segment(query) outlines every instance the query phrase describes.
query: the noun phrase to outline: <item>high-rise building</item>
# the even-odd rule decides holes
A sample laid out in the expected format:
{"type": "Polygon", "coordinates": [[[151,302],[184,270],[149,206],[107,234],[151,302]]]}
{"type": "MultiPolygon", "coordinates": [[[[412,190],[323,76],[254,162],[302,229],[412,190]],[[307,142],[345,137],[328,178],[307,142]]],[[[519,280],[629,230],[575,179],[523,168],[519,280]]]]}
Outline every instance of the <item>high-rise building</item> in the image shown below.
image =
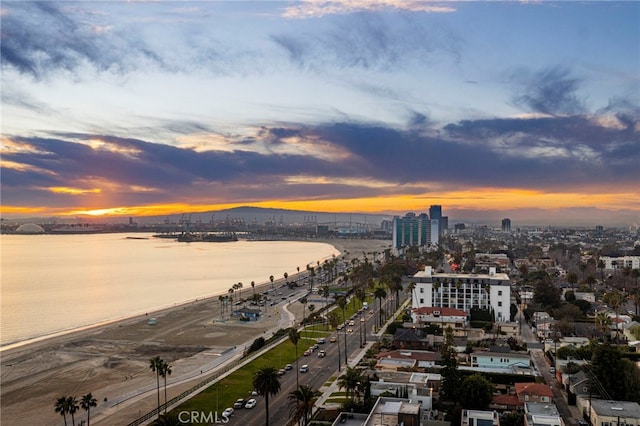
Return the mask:
{"type": "Polygon", "coordinates": [[[432,268],[428,266],[413,276],[412,281],[416,283],[412,300],[412,308],[433,307],[444,307],[457,309],[469,313],[474,308],[490,311],[494,316],[496,322],[510,322],[510,296],[511,284],[509,276],[504,273],[496,273],[494,268],[490,268],[489,274],[432,273],[432,268]]]}
{"type": "Polygon", "coordinates": [[[502,232],[509,233],[511,232],[511,221],[509,218],[505,218],[503,219],[502,220],[502,232]]]}
{"type": "Polygon", "coordinates": [[[429,217],[433,220],[437,220],[439,224],[438,232],[438,236],[441,236],[443,234],[443,230],[448,226],[448,217],[442,217],[442,209],[441,205],[431,205],[429,209],[429,217]]]}
{"type": "Polygon", "coordinates": [[[392,239],[393,248],[399,249],[406,246],[426,246],[432,242],[431,222],[427,214],[423,213],[417,216],[413,213],[408,213],[403,217],[395,216],[393,220],[392,239]]]}

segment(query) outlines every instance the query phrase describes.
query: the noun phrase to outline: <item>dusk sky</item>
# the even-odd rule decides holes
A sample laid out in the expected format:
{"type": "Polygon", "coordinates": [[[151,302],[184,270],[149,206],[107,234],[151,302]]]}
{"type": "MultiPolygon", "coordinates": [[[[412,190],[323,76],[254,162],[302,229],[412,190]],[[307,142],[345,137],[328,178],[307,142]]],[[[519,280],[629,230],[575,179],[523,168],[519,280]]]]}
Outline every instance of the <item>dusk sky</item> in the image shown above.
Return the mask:
{"type": "Polygon", "coordinates": [[[1,194],[3,218],[81,214],[137,216],[215,210],[244,205],[318,211],[398,214],[427,212],[429,205],[440,204],[450,220],[510,218],[530,223],[640,225],[640,2],[479,2],[375,0],[305,1],[181,1],[1,2],[1,194]]]}

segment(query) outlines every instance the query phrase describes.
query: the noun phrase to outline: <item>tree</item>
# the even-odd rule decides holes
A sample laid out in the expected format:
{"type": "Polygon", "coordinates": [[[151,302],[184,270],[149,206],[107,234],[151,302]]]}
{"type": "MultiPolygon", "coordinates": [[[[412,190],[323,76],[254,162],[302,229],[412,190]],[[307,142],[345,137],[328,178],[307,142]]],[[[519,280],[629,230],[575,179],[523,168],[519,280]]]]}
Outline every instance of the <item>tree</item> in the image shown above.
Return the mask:
{"type": "Polygon", "coordinates": [[[297,421],[303,420],[303,425],[308,425],[315,403],[321,394],[319,391],[314,391],[309,385],[300,385],[297,389],[293,391],[288,395],[290,416],[294,418],[297,421]]]}
{"type": "Polygon", "coordinates": [[[68,396],[66,399],[66,406],[67,412],[71,415],[72,423],[75,426],[75,422],[74,415],[78,410],[81,407],[79,407],[77,398],[74,396],[68,396]]]}
{"type": "Polygon", "coordinates": [[[385,289],[383,286],[379,285],[375,287],[374,292],[374,296],[379,302],[379,327],[382,327],[382,321],[383,323],[382,314],[383,313],[381,303],[382,305],[382,298],[386,298],[387,294],[385,289]]]}
{"type": "Polygon", "coordinates": [[[443,367],[440,371],[442,377],[441,392],[444,399],[453,402],[457,401],[458,393],[461,383],[461,378],[458,369],[457,353],[455,347],[454,337],[452,328],[449,325],[444,332],[444,340],[441,349],[441,363],[443,367]]]}
{"type": "Polygon", "coordinates": [[[298,359],[298,343],[300,339],[300,335],[298,331],[294,328],[290,328],[288,335],[289,339],[294,345],[295,349],[296,361],[296,387],[300,386],[299,385],[299,380],[298,359]]]}
{"type": "Polygon", "coordinates": [[[306,296],[301,298],[300,297],[299,301],[303,306],[303,315],[302,324],[304,325],[306,318],[306,304],[308,303],[308,299],[306,296]]]}
{"type": "Polygon", "coordinates": [[[274,277],[272,274],[269,278],[269,279],[271,283],[271,288],[273,291],[274,285],[274,277]]]}
{"type": "MultiPolygon", "coordinates": [[[[616,314],[616,319],[617,320],[619,308],[624,304],[624,297],[620,292],[616,291],[611,291],[606,293],[603,297],[603,302],[609,305],[616,314]]],[[[619,323],[616,321],[615,327],[616,327],[616,342],[618,341],[619,333],[619,323]]]]}
{"type": "Polygon", "coordinates": [[[265,409],[266,413],[265,422],[266,426],[269,426],[269,397],[277,395],[279,393],[281,386],[277,372],[277,370],[273,367],[264,367],[254,373],[252,381],[254,389],[258,392],[258,394],[264,397],[265,401],[265,409]]]}
{"type": "Polygon", "coordinates": [[[159,375],[159,376],[163,378],[164,380],[164,385],[165,407],[165,414],[167,411],[167,405],[166,407],[167,401],[167,391],[166,387],[167,383],[167,375],[171,375],[172,371],[171,369],[171,365],[164,361],[163,360],[160,366],[159,375]]]}
{"type": "Polygon", "coordinates": [[[87,426],[90,426],[90,411],[91,407],[97,407],[97,400],[92,396],[92,392],[82,396],[80,402],[80,407],[86,411],[87,411],[87,426]]]}
{"type": "Polygon", "coordinates": [[[337,383],[340,389],[346,389],[346,396],[353,402],[355,395],[355,391],[361,383],[362,377],[359,370],[354,367],[347,366],[344,374],[339,377],[337,383]]]}
{"type": "Polygon", "coordinates": [[[60,415],[64,417],[64,422],[65,426],[67,425],[67,421],[66,416],[68,412],[67,405],[67,398],[68,397],[64,396],[57,399],[55,405],[54,403],[55,412],[60,414],[60,415]]]}
{"type": "Polygon", "coordinates": [[[253,293],[254,299],[255,297],[255,281],[251,281],[251,285],[253,293]]]}
{"type": "Polygon", "coordinates": [[[160,372],[164,361],[158,356],[150,359],[149,366],[152,372],[156,373],[157,385],[157,397],[158,413],[160,410],[160,394],[159,390],[160,380],[160,372]]]}
{"type": "Polygon", "coordinates": [[[622,358],[622,352],[616,347],[606,343],[594,348],[591,365],[588,370],[593,374],[613,400],[637,401],[640,397],[640,370],[628,359],[622,358]]]}
{"type": "MultiPolygon", "coordinates": [[[[346,316],[345,309],[347,304],[347,300],[344,296],[340,296],[336,299],[336,303],[338,306],[342,311],[342,320],[346,322],[346,316]]],[[[347,344],[347,336],[345,331],[344,336],[344,349],[345,361],[345,365],[347,365],[348,359],[347,360],[348,355],[347,344]]]]}
{"type": "Polygon", "coordinates": [[[476,409],[481,410],[487,408],[491,402],[494,390],[494,386],[485,378],[481,374],[476,373],[464,379],[459,390],[459,401],[464,408],[471,409],[476,409]]]}
{"type": "Polygon", "coordinates": [[[338,347],[338,369],[340,372],[341,368],[340,342],[339,335],[337,328],[338,323],[339,323],[337,315],[335,311],[331,311],[327,316],[327,319],[332,328],[336,329],[336,339],[338,347]]]}

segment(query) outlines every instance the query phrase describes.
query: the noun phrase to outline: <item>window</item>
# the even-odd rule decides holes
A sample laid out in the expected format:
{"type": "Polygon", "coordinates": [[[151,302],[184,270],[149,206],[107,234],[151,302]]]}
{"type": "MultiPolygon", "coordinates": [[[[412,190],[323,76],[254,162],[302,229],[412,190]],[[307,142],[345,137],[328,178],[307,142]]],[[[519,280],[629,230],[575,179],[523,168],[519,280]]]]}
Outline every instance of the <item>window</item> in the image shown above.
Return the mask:
{"type": "Polygon", "coordinates": [[[424,288],[422,287],[420,287],[420,291],[418,292],[423,293],[424,293],[424,288]]]}
{"type": "Polygon", "coordinates": [[[502,301],[499,301],[498,304],[499,307],[503,306],[502,305],[502,301]]]}
{"type": "Polygon", "coordinates": [[[499,290],[498,292],[498,296],[502,296],[502,290],[499,290]]]}
{"type": "Polygon", "coordinates": [[[422,304],[424,303],[424,299],[422,297],[420,300],[419,298],[419,303],[422,304]]]}

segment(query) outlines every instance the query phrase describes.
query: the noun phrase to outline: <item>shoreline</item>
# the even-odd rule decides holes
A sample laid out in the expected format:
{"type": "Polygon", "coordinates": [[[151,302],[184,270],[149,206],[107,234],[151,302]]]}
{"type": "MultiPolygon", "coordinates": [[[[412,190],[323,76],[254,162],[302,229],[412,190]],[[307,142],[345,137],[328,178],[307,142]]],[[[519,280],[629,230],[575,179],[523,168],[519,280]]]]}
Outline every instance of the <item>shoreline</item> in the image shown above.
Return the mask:
{"type": "MultiPolygon", "coordinates": [[[[160,356],[172,365],[175,379],[198,371],[205,376],[213,371],[209,369],[210,364],[235,345],[243,345],[279,326],[281,317],[277,310],[266,308],[260,320],[246,323],[233,319],[225,319],[220,310],[219,294],[202,298],[148,313],[64,333],[58,336],[43,337],[37,341],[1,350],[2,362],[0,396],[3,402],[0,412],[0,423],[54,425],[60,424],[60,416],[53,411],[53,402],[62,395],[81,395],[91,392],[99,401],[98,407],[90,412],[97,426],[113,424],[114,419],[124,424],[137,418],[138,411],[146,412],[155,408],[155,392],[145,393],[114,408],[113,402],[126,395],[149,386],[155,391],[155,380],[149,369],[148,360],[154,356],[160,356]],[[149,325],[147,318],[157,317],[157,325],[149,325]],[[27,413],[29,417],[22,423],[14,421],[27,413]]],[[[390,241],[380,240],[323,239],[313,241],[332,245],[347,260],[390,246],[390,241]]],[[[297,319],[301,318],[304,307],[293,300],[288,307],[297,319]]],[[[256,284],[255,292],[262,292],[271,287],[271,281],[256,284]]],[[[168,387],[170,398],[179,393],[180,385],[168,387]]],[[[285,283],[283,277],[274,280],[274,287],[285,283]]]]}
{"type": "MultiPolygon", "coordinates": [[[[227,290],[220,290],[215,293],[197,296],[185,300],[168,302],[162,305],[139,310],[131,314],[122,315],[117,317],[102,319],[97,322],[72,327],[26,338],[27,339],[13,341],[0,344],[0,355],[8,351],[32,344],[37,344],[48,339],[61,338],[69,334],[80,333],[101,327],[105,327],[120,322],[125,322],[146,316],[160,314],[167,310],[182,307],[201,300],[214,299],[217,301],[217,297],[221,295],[228,295],[227,290]]],[[[275,241],[281,241],[305,243],[317,243],[329,245],[342,254],[344,250],[339,248],[337,243],[338,239],[317,239],[319,240],[305,239],[297,240],[272,240],[275,241]]],[[[256,288],[266,285],[271,285],[269,280],[256,283],[256,288]]],[[[285,280],[282,278],[276,278],[273,283],[279,282],[285,280]]],[[[331,258],[331,256],[325,256],[322,261],[331,258]]],[[[295,277],[297,273],[291,273],[290,277],[295,277]]],[[[299,273],[305,273],[302,269],[299,273]]]]}

